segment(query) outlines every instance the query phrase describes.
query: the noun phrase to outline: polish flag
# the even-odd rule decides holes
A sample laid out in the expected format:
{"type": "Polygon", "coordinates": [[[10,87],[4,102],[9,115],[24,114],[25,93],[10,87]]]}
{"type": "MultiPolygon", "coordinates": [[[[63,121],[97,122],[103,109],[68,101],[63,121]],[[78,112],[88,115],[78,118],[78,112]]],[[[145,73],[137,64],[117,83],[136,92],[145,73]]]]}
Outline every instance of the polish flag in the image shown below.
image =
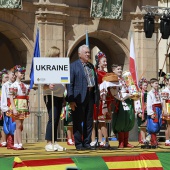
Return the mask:
{"type": "Polygon", "coordinates": [[[138,89],[138,84],[137,73],[136,64],[135,57],[136,59],[135,55],[135,51],[133,38],[131,35],[130,49],[130,54],[129,69],[130,71],[135,84],[138,89]]]}

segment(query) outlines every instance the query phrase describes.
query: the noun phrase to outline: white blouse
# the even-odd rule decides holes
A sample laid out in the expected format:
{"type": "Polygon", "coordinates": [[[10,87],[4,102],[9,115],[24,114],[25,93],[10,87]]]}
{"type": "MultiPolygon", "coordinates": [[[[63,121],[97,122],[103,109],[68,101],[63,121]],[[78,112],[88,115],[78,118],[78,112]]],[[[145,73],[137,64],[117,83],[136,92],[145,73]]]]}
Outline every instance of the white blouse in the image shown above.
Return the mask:
{"type": "Polygon", "coordinates": [[[8,81],[2,85],[1,94],[1,108],[2,112],[7,112],[9,110],[7,104],[7,98],[10,98],[9,93],[9,88],[11,87],[12,83],[13,82],[8,81]]]}
{"type": "MultiPolygon", "coordinates": [[[[11,86],[11,88],[17,89],[16,97],[17,96],[27,96],[29,93],[29,85],[25,85],[27,84],[21,82],[15,81],[11,86]],[[25,88],[25,92],[23,92],[21,88],[21,84],[23,84],[24,85],[26,89],[25,88]]],[[[11,95],[10,90],[9,91],[9,95],[11,95]]]]}
{"type": "Polygon", "coordinates": [[[153,88],[152,90],[148,92],[147,97],[147,115],[151,115],[155,113],[154,112],[152,108],[153,104],[162,104],[162,101],[161,96],[159,92],[157,93],[159,94],[155,95],[155,91],[153,88]]]}

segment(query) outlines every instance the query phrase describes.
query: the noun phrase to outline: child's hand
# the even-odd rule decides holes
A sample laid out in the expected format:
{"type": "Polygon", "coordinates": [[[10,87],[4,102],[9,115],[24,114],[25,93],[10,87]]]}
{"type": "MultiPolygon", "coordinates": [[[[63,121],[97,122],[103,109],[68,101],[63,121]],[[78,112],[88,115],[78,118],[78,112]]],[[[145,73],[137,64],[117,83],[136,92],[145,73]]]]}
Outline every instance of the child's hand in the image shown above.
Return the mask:
{"type": "Polygon", "coordinates": [[[141,119],[142,115],[141,113],[140,113],[138,113],[138,117],[140,117],[141,119]]]}
{"type": "Polygon", "coordinates": [[[53,90],[55,85],[54,84],[50,84],[49,87],[49,89],[53,90]]]}
{"type": "Polygon", "coordinates": [[[152,119],[155,119],[155,115],[153,113],[151,116],[152,119]]]}

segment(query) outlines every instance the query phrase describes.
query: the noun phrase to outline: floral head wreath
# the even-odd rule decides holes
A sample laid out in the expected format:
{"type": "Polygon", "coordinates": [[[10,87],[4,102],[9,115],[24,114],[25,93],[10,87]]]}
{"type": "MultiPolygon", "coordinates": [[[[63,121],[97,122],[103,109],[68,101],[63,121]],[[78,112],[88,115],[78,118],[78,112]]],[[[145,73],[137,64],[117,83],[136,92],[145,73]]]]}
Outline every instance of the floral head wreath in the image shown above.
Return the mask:
{"type": "Polygon", "coordinates": [[[103,52],[99,51],[96,55],[96,57],[95,55],[96,60],[100,61],[101,58],[105,57],[106,59],[106,56],[103,52]]]}
{"type": "Polygon", "coordinates": [[[21,67],[20,65],[16,65],[15,67],[14,65],[14,72],[18,72],[25,73],[26,70],[25,67],[21,67]]]}
{"type": "Polygon", "coordinates": [[[143,83],[147,83],[148,85],[148,80],[147,82],[146,77],[145,79],[144,77],[140,79],[138,83],[140,89],[142,89],[142,85],[143,83]]]}
{"type": "Polygon", "coordinates": [[[8,74],[8,70],[4,68],[1,72],[0,70],[0,79],[2,79],[4,75],[4,74],[8,74]]]}
{"type": "Polygon", "coordinates": [[[170,79],[170,73],[168,73],[165,75],[165,79],[168,79],[166,80],[170,79]]]}

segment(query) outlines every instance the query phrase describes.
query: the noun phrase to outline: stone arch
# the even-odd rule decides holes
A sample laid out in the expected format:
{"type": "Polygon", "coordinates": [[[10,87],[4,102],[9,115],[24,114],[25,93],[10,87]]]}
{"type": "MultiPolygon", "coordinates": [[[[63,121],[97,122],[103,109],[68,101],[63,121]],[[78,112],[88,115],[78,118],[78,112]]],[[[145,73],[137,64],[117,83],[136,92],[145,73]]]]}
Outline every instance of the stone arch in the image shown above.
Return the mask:
{"type": "MultiPolygon", "coordinates": [[[[108,68],[109,72],[111,69],[111,64],[115,63],[120,64],[124,67],[124,70],[128,69],[129,60],[128,62],[129,56],[129,49],[127,46],[119,37],[112,33],[107,31],[105,31],[101,30],[103,31],[99,31],[89,32],[88,34],[89,38],[89,42],[90,46],[91,49],[96,46],[102,51],[106,54],[108,62],[108,68]]],[[[78,58],[77,54],[78,48],[80,45],[85,44],[85,33],[84,35],[80,36],[75,43],[71,45],[69,49],[68,48],[67,56],[69,56],[71,60],[71,62],[77,59],[78,58]]]]}
{"type": "MultiPolygon", "coordinates": [[[[1,11],[0,14],[2,16],[0,20],[0,34],[2,38],[3,36],[4,42],[5,42],[7,47],[13,47],[8,49],[12,55],[13,59],[11,59],[12,61],[11,65],[19,64],[25,66],[25,67],[31,63],[32,56],[33,52],[33,42],[34,30],[30,28],[28,24],[27,24],[22,20],[16,16],[5,11],[1,11]]],[[[26,71],[26,75],[27,77],[27,73],[26,71]]],[[[10,64],[9,67],[11,66],[10,64]]]]}

